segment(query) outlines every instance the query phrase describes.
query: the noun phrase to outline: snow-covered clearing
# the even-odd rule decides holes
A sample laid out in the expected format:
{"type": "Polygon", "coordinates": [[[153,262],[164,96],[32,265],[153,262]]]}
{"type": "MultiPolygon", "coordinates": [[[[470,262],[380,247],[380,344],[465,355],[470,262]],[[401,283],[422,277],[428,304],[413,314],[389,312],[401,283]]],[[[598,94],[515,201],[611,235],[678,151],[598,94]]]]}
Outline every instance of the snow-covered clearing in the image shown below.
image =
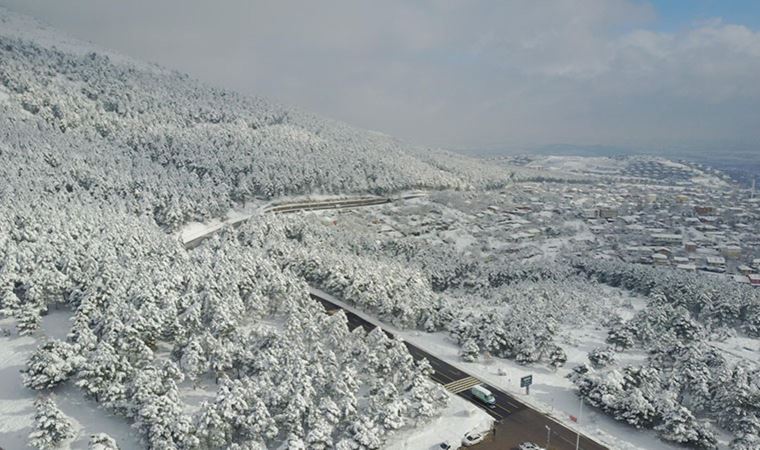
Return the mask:
{"type": "Polygon", "coordinates": [[[55,399],[59,407],[72,421],[77,434],[76,438],[69,444],[71,449],[86,449],[90,435],[97,433],[105,433],[112,437],[118,444],[121,450],[137,450],[143,448],[135,433],[124,419],[115,416],[104,410],[91,400],[84,398],[80,390],[70,384],[67,384],[54,391],[56,395],[55,399]]]}
{"type": "Polygon", "coordinates": [[[743,360],[754,363],[760,362],[760,339],[736,336],[737,337],[730,337],[721,341],[712,341],[708,344],[720,350],[725,357],[736,361],[743,360]]]}
{"type": "Polygon", "coordinates": [[[422,427],[402,429],[395,433],[385,444],[384,448],[391,450],[418,450],[438,448],[439,444],[445,441],[450,442],[454,448],[460,443],[463,436],[468,432],[474,430],[489,430],[493,422],[493,418],[480,409],[464,399],[451,394],[449,405],[442,411],[440,416],[422,427]]]}
{"type": "Polygon", "coordinates": [[[262,204],[248,204],[238,209],[233,209],[229,211],[223,219],[215,219],[205,222],[191,222],[186,224],[177,234],[182,243],[186,243],[195,239],[215,232],[220,229],[248,219],[254,214],[263,210],[262,204]]]}
{"type": "MultiPolygon", "coordinates": [[[[43,318],[41,329],[37,336],[18,336],[15,332],[15,321],[11,319],[0,320],[0,328],[12,331],[10,336],[0,336],[0,448],[8,450],[22,450],[33,449],[27,444],[29,434],[33,431],[35,410],[33,404],[37,394],[22,384],[20,370],[24,368],[26,361],[42,340],[48,338],[65,338],[68,330],[70,313],[65,310],[53,310],[43,318]]],[[[134,432],[125,420],[112,415],[84,397],[80,391],[69,383],[53,390],[58,407],[70,418],[77,436],[61,449],[85,449],[90,435],[96,433],[106,433],[116,440],[121,450],[135,450],[142,448],[134,432]]]]}
{"type": "Polygon", "coordinates": [[[217,385],[211,374],[195,381],[192,381],[187,379],[178,385],[180,396],[184,405],[184,412],[190,414],[199,411],[203,402],[213,402],[215,398],[217,390],[217,385]]]}
{"type": "Polygon", "coordinates": [[[728,186],[728,183],[718,177],[678,162],[666,159],[658,159],[658,161],[661,165],[687,171],[693,172],[695,176],[690,179],[692,183],[710,187],[724,187],[728,186]]]}
{"type": "Polygon", "coordinates": [[[703,174],[705,175],[697,176],[691,178],[691,183],[698,184],[704,186],[713,188],[720,187],[724,187],[728,186],[728,183],[721,179],[717,177],[709,175],[703,174]]]}
{"type": "Polygon", "coordinates": [[[447,230],[440,233],[441,238],[444,242],[453,244],[456,249],[460,252],[473,245],[477,243],[477,240],[470,234],[463,230],[447,230]]]}
{"type": "MultiPolygon", "coordinates": [[[[31,432],[34,415],[33,403],[34,399],[34,393],[23,386],[19,371],[23,368],[27,358],[36,347],[35,339],[31,337],[3,336],[0,339],[0,360],[2,364],[0,371],[0,443],[4,448],[15,449],[27,449],[27,435],[31,432]]],[[[0,326],[7,329],[12,327],[12,320],[1,320],[0,326]]]]}

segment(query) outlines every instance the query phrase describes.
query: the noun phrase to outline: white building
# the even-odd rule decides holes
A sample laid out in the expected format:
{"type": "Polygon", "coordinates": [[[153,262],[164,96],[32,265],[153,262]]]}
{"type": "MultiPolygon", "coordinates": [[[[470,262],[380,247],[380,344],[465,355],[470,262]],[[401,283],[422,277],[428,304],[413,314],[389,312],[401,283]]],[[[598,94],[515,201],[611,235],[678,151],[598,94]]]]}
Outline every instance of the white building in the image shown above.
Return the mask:
{"type": "Polygon", "coordinates": [[[708,266],[714,268],[725,268],[725,262],[726,264],[725,258],[716,256],[710,256],[712,257],[707,257],[706,260],[708,266]]]}
{"type": "Polygon", "coordinates": [[[657,253],[652,256],[652,258],[655,266],[664,266],[669,265],[669,261],[667,255],[661,254],[662,253],[657,253]]]}
{"type": "Polygon", "coordinates": [[[652,233],[651,238],[655,244],[667,245],[670,244],[681,244],[683,241],[683,237],[681,234],[661,233],[652,233]]]}

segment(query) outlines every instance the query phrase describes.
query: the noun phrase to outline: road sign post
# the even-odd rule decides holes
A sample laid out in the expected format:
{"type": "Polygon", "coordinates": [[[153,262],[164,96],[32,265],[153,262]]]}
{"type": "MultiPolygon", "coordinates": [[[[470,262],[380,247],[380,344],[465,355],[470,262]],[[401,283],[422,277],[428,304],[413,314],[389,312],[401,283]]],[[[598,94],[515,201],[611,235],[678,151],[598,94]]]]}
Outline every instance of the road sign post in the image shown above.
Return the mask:
{"type": "Polygon", "coordinates": [[[526,390],[526,395],[529,395],[530,384],[531,385],[533,381],[532,376],[532,375],[528,375],[523,377],[520,379],[520,386],[525,388],[526,390]]]}

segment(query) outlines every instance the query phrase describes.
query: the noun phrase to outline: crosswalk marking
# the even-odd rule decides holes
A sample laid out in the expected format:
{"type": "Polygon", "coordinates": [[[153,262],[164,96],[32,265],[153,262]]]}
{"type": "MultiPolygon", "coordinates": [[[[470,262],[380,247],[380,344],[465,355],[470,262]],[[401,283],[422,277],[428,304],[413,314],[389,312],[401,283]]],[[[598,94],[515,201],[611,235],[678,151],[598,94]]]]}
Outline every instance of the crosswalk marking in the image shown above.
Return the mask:
{"type": "Polygon", "coordinates": [[[445,389],[454,394],[460,393],[477,385],[480,384],[480,380],[469,375],[468,377],[460,379],[444,385],[445,389]]]}

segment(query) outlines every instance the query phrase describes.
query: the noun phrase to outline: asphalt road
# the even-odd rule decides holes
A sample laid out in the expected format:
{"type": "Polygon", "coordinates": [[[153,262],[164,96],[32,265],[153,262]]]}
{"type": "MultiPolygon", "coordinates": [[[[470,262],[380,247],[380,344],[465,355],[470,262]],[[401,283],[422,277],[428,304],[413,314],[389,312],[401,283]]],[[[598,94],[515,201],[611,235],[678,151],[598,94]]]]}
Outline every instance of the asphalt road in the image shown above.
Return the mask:
{"type": "MultiPolygon", "coordinates": [[[[484,442],[470,448],[477,450],[506,450],[517,449],[520,444],[527,441],[533,442],[551,450],[575,450],[577,434],[553,419],[534,409],[494,386],[484,383],[479,383],[493,393],[497,404],[491,409],[475,398],[466,390],[457,394],[476,405],[496,419],[495,433],[484,442]],[[547,437],[549,437],[549,445],[547,448],[547,437]]],[[[471,375],[404,340],[404,342],[410,353],[416,360],[427,359],[434,370],[432,380],[444,385],[470,377],[471,375]]],[[[343,310],[348,320],[349,328],[363,327],[367,331],[373,330],[376,326],[359,316],[347,310],[343,310]]],[[[578,448],[584,450],[606,450],[608,448],[582,435],[581,434],[578,448]]],[[[321,303],[327,311],[343,308],[313,293],[310,296],[321,303]]],[[[393,337],[393,333],[383,330],[389,337],[393,337]]]]}

